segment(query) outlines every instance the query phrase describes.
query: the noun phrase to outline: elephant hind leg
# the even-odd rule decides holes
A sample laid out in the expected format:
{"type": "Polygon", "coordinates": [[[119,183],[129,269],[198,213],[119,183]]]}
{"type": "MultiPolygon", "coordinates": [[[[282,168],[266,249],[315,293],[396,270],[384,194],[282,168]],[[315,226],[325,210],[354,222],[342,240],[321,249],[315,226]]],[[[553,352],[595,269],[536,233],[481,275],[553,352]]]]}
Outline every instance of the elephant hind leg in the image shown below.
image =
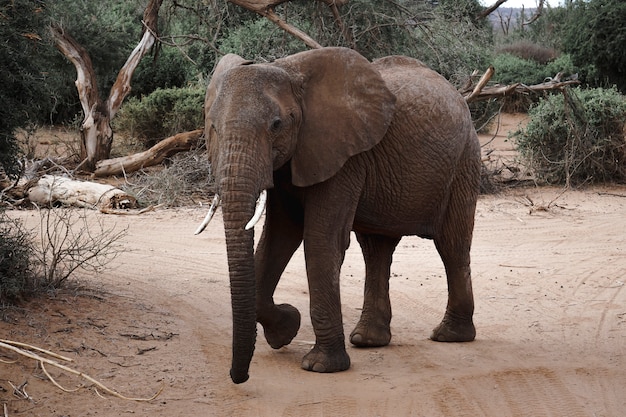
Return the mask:
{"type": "MultiPolygon", "coordinates": [[[[474,175],[458,176],[452,185],[451,194],[445,218],[443,220],[441,228],[434,238],[434,242],[441,257],[446,270],[448,289],[448,301],[445,314],[441,323],[434,329],[430,338],[435,341],[446,342],[465,342],[474,340],[476,332],[473,322],[474,303],[471,278],[470,261],[470,252],[474,223],[475,208],[478,191],[478,185],[471,181],[474,175]]],[[[475,178],[479,177],[477,172],[475,178]]]]}
{"type": "Polygon", "coordinates": [[[361,347],[375,347],[388,345],[391,339],[390,323],[392,314],[389,296],[389,283],[391,262],[393,253],[400,239],[376,235],[371,235],[356,233],[357,239],[361,246],[365,261],[366,273],[363,308],[360,319],[350,336],[350,340],[353,345],[361,347]]]}

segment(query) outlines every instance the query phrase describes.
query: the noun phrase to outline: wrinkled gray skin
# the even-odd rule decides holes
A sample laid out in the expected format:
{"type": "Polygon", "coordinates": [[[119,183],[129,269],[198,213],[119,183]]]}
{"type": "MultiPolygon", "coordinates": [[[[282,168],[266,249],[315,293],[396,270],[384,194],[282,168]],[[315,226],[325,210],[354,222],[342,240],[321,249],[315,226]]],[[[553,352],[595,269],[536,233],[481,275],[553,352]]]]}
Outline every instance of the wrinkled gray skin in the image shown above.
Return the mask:
{"type": "Polygon", "coordinates": [[[235,383],[246,382],[255,343],[257,321],[262,324],[267,342],[276,349],[290,343],[300,327],[300,314],[294,306],[274,303],[273,293],[284,270],[294,252],[303,241],[310,296],[310,313],[316,337],[315,347],[302,360],[303,369],[319,372],[334,372],[349,369],[350,360],[345,348],[340,299],[339,274],[352,229],[363,250],[366,267],[365,297],[361,318],[349,338],[355,346],[384,346],[390,342],[391,309],[388,291],[392,255],[402,236],[414,235],[433,240],[444,263],[448,282],[448,303],[442,322],[432,331],[431,340],[453,342],[472,341],[476,335],[472,319],[474,306],[470,273],[470,251],[480,172],[480,148],[465,101],[445,79],[416,60],[405,57],[387,57],[371,63],[349,48],[327,48],[304,52],[267,64],[252,64],[235,55],[226,55],[218,64],[207,91],[205,132],[224,218],[233,312],[233,353],[231,377],[235,383]],[[255,253],[253,230],[243,230],[255,209],[256,200],[263,189],[269,189],[264,231],[255,253]]]}

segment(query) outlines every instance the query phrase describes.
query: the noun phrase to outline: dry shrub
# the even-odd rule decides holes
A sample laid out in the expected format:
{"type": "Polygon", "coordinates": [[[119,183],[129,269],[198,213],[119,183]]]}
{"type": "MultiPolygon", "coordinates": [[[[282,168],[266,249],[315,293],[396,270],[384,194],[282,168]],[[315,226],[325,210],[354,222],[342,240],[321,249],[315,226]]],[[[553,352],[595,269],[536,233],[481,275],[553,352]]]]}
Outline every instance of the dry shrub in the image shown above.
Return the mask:
{"type": "Polygon", "coordinates": [[[533,170],[538,180],[551,184],[579,185],[585,183],[626,182],[626,140],[624,136],[626,120],[626,98],[615,89],[564,89],[562,95],[552,95],[542,100],[529,111],[530,120],[526,127],[511,134],[522,156],[533,170]]]}
{"type": "Polygon", "coordinates": [[[210,164],[203,148],[177,154],[168,160],[164,167],[137,173],[124,188],[125,191],[135,196],[140,205],[145,206],[153,205],[180,206],[194,204],[199,200],[206,200],[212,187],[213,181],[210,164]]]}
{"type": "Polygon", "coordinates": [[[508,45],[503,46],[497,51],[500,53],[507,53],[526,60],[530,60],[544,65],[558,57],[557,51],[553,48],[547,47],[525,40],[521,40],[508,45]]]}

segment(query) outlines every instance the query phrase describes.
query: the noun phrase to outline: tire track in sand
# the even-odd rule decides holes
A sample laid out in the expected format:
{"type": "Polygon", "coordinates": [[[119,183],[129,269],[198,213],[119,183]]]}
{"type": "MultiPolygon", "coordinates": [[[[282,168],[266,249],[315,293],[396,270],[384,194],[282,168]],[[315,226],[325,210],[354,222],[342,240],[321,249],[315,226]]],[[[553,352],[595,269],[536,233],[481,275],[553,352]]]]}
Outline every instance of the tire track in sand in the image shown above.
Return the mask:
{"type": "Polygon", "coordinates": [[[442,415],[463,417],[470,416],[493,415],[518,417],[522,416],[543,417],[584,417],[588,415],[584,408],[556,373],[549,369],[540,367],[532,369],[515,369],[495,372],[487,375],[460,378],[453,384],[449,384],[441,389],[436,395],[437,405],[442,415]]]}

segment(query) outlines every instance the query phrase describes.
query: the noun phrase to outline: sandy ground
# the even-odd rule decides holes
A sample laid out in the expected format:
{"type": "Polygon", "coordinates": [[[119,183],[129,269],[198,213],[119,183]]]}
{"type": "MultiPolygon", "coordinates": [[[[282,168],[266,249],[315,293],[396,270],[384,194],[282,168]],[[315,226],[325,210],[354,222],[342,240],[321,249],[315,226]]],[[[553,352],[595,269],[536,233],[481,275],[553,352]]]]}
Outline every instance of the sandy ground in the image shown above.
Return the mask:
{"type": "MultiPolygon", "coordinates": [[[[277,289],[276,301],[293,303],[302,313],[302,327],[291,345],[275,351],[266,344],[260,327],[249,382],[236,386],[229,380],[231,317],[224,238],[220,212],[203,235],[193,235],[207,208],[166,209],[133,216],[115,216],[89,212],[89,218],[102,217],[106,225],[127,229],[122,252],[99,276],[81,276],[82,287],[2,312],[0,337],[38,345],[74,359],[69,365],[127,396],[148,397],[162,388],[160,396],[149,402],[129,401],[98,393],[88,382],[47,365],[46,369],[66,388],[87,385],[76,392],[64,392],[49,382],[35,362],[0,349],[0,360],[18,359],[14,364],[0,363],[0,403],[5,404],[7,416],[385,416],[623,416],[626,403],[626,187],[612,185],[562,193],[558,188],[519,188],[479,198],[472,254],[472,266],[476,304],[475,322],[478,334],[474,343],[445,344],[429,341],[427,336],[443,315],[447,295],[443,266],[431,242],[412,237],[404,238],[395,253],[391,284],[393,313],[391,346],[373,349],[347,348],[353,362],[350,371],[334,374],[317,374],[300,370],[301,357],[311,348],[314,338],[309,318],[307,289],[302,250],[297,252],[277,289]],[[12,386],[25,383],[30,400],[15,397],[12,386]]],[[[341,287],[345,331],[348,335],[359,318],[365,270],[355,238],[342,268],[341,287]]],[[[33,228],[40,223],[36,211],[15,211],[10,214],[33,228]]],[[[506,154],[508,144],[501,135],[483,149],[485,153],[494,147],[506,154]]]]}

